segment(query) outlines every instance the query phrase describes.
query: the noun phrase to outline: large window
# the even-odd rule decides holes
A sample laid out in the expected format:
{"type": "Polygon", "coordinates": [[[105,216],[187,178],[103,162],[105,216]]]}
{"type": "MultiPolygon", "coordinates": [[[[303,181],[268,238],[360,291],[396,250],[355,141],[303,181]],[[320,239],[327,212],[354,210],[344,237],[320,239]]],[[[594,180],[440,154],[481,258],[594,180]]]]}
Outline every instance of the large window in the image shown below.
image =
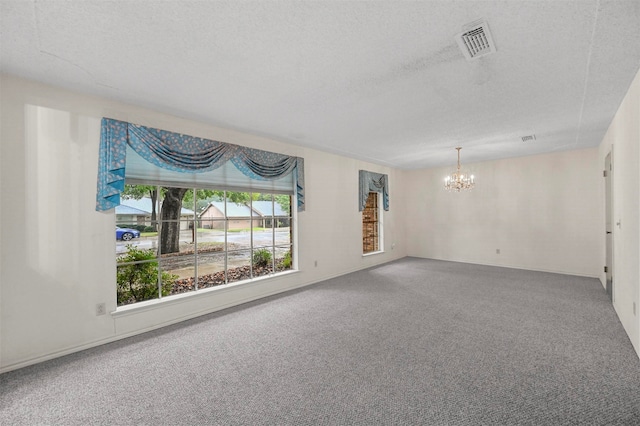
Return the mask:
{"type": "Polygon", "coordinates": [[[257,192],[233,192],[209,188],[187,188],[137,184],[126,186],[122,196],[121,205],[116,208],[117,297],[119,306],[217,286],[222,286],[293,269],[293,224],[291,196],[284,194],[257,192]]]}
{"type": "Polygon", "coordinates": [[[369,192],[365,206],[362,212],[363,253],[366,254],[380,251],[381,219],[381,213],[379,207],[379,194],[376,192],[369,192]]]}

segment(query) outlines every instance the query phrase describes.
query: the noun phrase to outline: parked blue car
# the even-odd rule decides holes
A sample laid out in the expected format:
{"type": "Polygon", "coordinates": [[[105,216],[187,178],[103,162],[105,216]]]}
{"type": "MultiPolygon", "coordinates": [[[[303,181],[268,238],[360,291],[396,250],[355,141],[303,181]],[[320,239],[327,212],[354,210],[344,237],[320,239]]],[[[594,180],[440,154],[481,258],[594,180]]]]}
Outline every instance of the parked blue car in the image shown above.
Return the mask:
{"type": "Polygon", "coordinates": [[[128,241],[132,240],[134,238],[138,238],[140,237],[140,233],[139,231],[135,229],[125,228],[121,228],[116,226],[116,238],[117,240],[128,241]]]}

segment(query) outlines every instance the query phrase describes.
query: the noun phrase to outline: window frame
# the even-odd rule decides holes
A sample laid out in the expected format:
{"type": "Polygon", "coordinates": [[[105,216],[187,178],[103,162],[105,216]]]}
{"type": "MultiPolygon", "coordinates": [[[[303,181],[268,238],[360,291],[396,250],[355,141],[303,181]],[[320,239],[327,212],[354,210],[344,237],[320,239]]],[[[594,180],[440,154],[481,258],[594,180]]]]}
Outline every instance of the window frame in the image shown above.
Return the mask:
{"type": "MultiPolygon", "coordinates": [[[[201,294],[203,291],[229,288],[238,285],[250,283],[263,279],[298,271],[298,261],[297,204],[295,194],[291,192],[255,190],[247,188],[226,188],[222,186],[208,185],[174,185],[170,182],[136,179],[125,179],[125,185],[141,185],[156,186],[158,190],[158,196],[156,200],[156,221],[158,229],[152,248],[156,249],[154,259],[134,262],[118,262],[118,258],[122,253],[115,253],[116,272],[120,266],[142,263],[155,263],[157,268],[157,297],[122,304],[118,303],[116,310],[126,310],[140,306],[171,300],[181,296],[201,294]],[[174,187],[184,188],[194,192],[193,205],[182,205],[194,212],[193,216],[186,220],[181,217],[177,219],[178,227],[184,222],[192,222],[194,227],[193,238],[194,252],[184,256],[192,256],[193,268],[193,289],[162,296],[162,273],[171,271],[163,267],[163,261],[160,249],[161,228],[166,225],[162,219],[160,206],[162,201],[161,188],[174,187]],[[198,281],[199,277],[198,268],[199,261],[198,242],[198,224],[200,219],[197,209],[197,203],[198,199],[196,193],[197,189],[206,189],[218,191],[224,191],[224,216],[218,220],[224,223],[224,249],[219,253],[224,254],[224,265],[222,271],[224,275],[224,283],[200,287],[198,281]],[[249,225],[249,243],[248,247],[229,250],[228,240],[231,218],[227,215],[228,192],[244,192],[249,194],[250,202],[246,204],[250,208],[249,225]],[[275,211],[276,195],[287,195],[289,199],[290,212],[286,218],[288,222],[289,236],[287,244],[277,243],[276,238],[276,228],[284,216],[277,216],[275,211]],[[249,279],[229,280],[229,271],[236,268],[230,268],[229,259],[230,253],[248,252],[249,279]],[[253,212],[253,194],[271,195],[271,215],[261,217],[261,219],[254,219],[253,212]],[[271,255],[271,270],[267,274],[255,275],[253,257],[254,253],[261,249],[268,249],[271,255]],[[271,221],[271,241],[268,245],[263,243],[256,245],[254,241],[255,229],[261,226],[254,226],[255,220],[271,221]],[[291,265],[285,269],[279,269],[276,256],[277,252],[291,253],[291,265]]],[[[116,225],[122,225],[125,223],[116,219],[116,225]]]]}
{"type": "Polygon", "coordinates": [[[382,199],[382,194],[379,192],[370,191],[367,198],[367,201],[361,215],[362,243],[362,256],[367,256],[384,253],[383,230],[384,230],[383,223],[383,218],[382,199]],[[365,251],[365,240],[368,238],[365,234],[366,225],[371,223],[376,223],[376,228],[375,237],[377,240],[374,246],[377,246],[377,249],[369,251],[365,251]],[[372,196],[375,201],[375,206],[376,211],[374,215],[377,220],[367,220],[367,212],[373,208],[369,206],[369,200],[372,196]]]}

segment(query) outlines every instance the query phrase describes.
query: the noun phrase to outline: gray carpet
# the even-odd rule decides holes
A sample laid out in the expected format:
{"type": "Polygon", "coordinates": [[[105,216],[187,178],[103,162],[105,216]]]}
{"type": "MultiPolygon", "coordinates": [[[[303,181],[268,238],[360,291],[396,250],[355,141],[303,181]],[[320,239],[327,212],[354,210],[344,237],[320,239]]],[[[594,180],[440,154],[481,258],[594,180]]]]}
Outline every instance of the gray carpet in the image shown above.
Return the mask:
{"type": "Polygon", "coordinates": [[[254,302],[118,342],[0,375],[0,425],[58,424],[63,425],[206,425],[409,424],[455,425],[640,425],[640,362],[597,279],[412,258],[405,259],[340,277],[302,289],[254,302]]]}

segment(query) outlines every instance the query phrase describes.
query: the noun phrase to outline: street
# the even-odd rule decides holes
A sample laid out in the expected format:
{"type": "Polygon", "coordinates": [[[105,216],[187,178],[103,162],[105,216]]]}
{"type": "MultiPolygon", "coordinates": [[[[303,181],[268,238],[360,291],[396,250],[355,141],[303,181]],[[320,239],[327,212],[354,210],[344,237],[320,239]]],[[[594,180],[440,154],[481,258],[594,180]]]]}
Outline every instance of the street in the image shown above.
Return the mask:
{"type": "MultiPolygon", "coordinates": [[[[253,247],[271,246],[273,243],[273,238],[275,233],[275,245],[286,245],[290,243],[290,232],[288,227],[286,228],[276,228],[274,233],[272,229],[256,231],[253,234],[253,247]]],[[[135,238],[129,241],[116,241],[116,254],[122,254],[126,252],[126,246],[131,245],[140,249],[147,249],[156,248],[158,244],[158,237],[154,236],[152,237],[145,237],[135,238]]],[[[251,233],[247,231],[239,232],[227,232],[227,239],[228,243],[233,243],[236,248],[251,248],[251,233]]],[[[224,235],[224,231],[208,230],[198,230],[197,239],[198,243],[213,242],[224,243],[225,239],[224,235]]],[[[182,230],[180,237],[180,244],[192,244],[193,242],[191,230],[182,230]]]]}

